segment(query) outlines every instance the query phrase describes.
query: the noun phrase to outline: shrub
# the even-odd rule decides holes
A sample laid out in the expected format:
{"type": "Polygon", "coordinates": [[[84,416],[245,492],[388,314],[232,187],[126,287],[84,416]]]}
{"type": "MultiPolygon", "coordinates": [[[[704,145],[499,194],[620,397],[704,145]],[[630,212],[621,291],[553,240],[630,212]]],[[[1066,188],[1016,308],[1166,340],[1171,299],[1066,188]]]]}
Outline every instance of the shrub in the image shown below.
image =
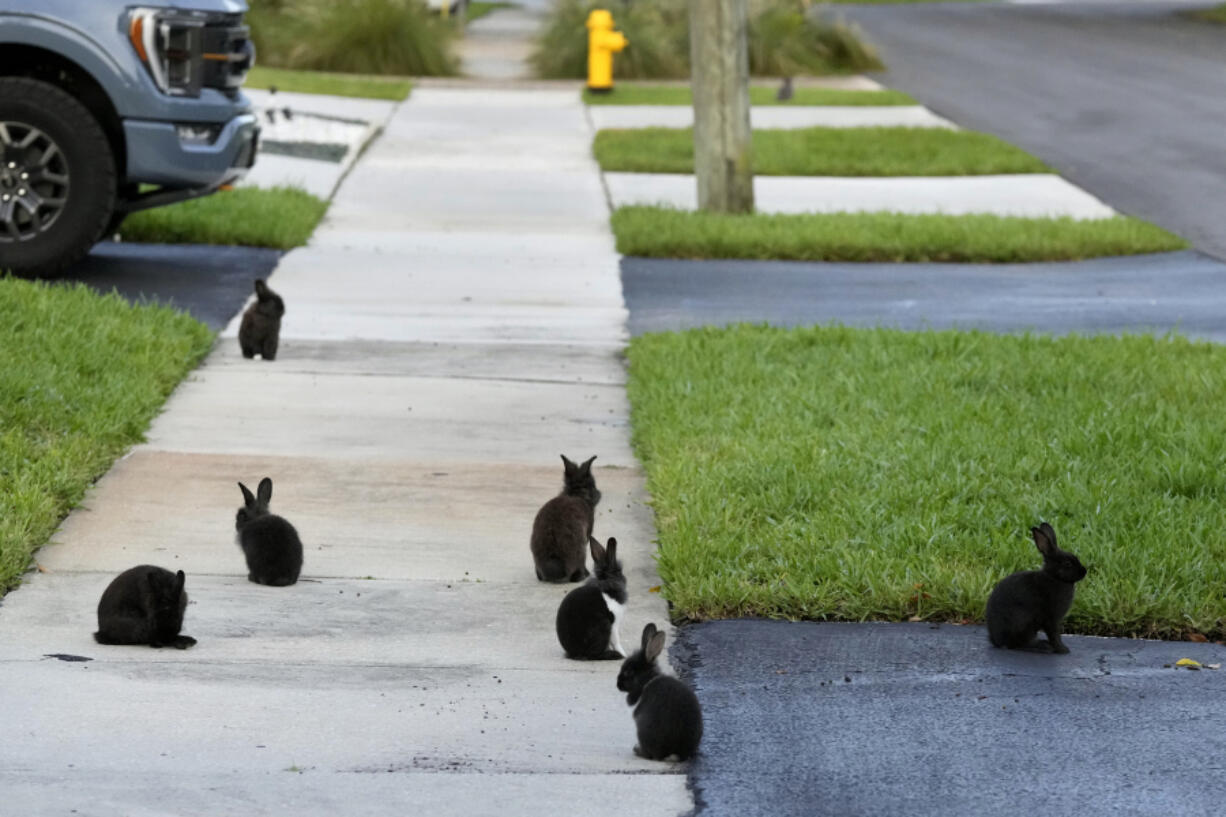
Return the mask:
{"type": "MultiPolygon", "coordinates": [[[[604,0],[555,0],[530,59],[538,76],[545,78],[584,78],[587,71],[587,45],[586,20],[592,8],[611,8],[617,28],[624,33],[631,44],[614,59],[614,77],[625,79],[659,79],[682,78],[689,76],[689,17],[687,0],[635,0],[626,4],[604,0]]],[[[800,74],[821,74],[879,69],[883,67],[875,52],[861,40],[858,30],[841,22],[826,22],[809,13],[809,4],[803,0],[759,0],[750,4],[749,57],[751,74],[762,76],[788,76],[800,74]]]]}
{"type": "Polygon", "coordinates": [[[452,51],[455,30],[452,25],[434,16],[421,0],[348,0],[344,3],[325,0],[254,0],[247,16],[261,64],[277,67],[367,74],[454,75],[458,70],[458,63],[452,51]]]}
{"type": "Polygon", "coordinates": [[[776,76],[833,73],[849,71],[878,70],[884,67],[873,49],[861,40],[858,30],[842,22],[821,22],[805,12],[807,4],[780,0],[771,0],[760,4],[763,8],[751,18],[748,35],[750,72],[755,75],[776,76]]]}

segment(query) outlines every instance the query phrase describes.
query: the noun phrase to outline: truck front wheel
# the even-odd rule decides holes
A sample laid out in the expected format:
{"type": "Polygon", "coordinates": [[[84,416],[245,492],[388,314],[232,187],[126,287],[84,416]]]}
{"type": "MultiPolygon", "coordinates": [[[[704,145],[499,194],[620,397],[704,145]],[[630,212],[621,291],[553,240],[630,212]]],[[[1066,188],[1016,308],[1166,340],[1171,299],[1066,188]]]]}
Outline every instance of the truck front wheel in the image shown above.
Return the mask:
{"type": "Polygon", "coordinates": [[[47,82],[23,78],[0,78],[0,269],[26,275],[53,275],[86,254],[109,222],[116,198],[116,166],[109,142],[95,117],[75,98],[47,82]]]}

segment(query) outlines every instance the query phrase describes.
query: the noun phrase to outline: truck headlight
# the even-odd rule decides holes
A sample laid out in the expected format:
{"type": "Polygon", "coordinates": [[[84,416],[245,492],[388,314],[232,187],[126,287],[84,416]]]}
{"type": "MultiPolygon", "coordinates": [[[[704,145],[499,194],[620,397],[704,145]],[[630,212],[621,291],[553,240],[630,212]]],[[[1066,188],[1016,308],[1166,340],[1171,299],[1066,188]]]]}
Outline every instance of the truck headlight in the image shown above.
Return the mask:
{"type": "Polygon", "coordinates": [[[128,33],[130,42],[158,88],[164,93],[177,96],[198,96],[203,84],[203,57],[202,34],[206,21],[201,17],[165,9],[133,8],[128,11],[129,20],[128,33]]]}

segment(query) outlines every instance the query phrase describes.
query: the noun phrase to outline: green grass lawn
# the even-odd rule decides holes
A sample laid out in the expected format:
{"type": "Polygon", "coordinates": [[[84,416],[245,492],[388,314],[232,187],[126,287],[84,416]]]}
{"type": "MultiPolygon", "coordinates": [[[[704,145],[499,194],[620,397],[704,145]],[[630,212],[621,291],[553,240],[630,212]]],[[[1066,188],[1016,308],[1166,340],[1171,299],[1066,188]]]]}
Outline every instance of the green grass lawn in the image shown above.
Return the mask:
{"type": "Polygon", "coordinates": [[[1217,6],[1186,12],[1187,15],[1197,19],[1217,23],[1226,24],[1226,4],[1217,6]]]}
{"type": "MultiPolygon", "coordinates": [[[[777,84],[751,86],[749,90],[751,105],[829,106],[892,106],[917,104],[913,98],[903,92],[891,90],[848,90],[813,87],[795,87],[793,99],[785,101],[776,100],[777,84]]],[[[645,85],[626,82],[616,83],[612,93],[599,94],[584,90],[584,101],[590,105],[692,105],[692,95],[690,86],[645,85]]]]}
{"type": "Polygon", "coordinates": [[[1008,573],[1042,565],[1027,531],[1041,520],[1051,521],[1062,545],[1089,566],[1068,620],[1072,632],[1177,637],[1189,629],[1220,638],[1226,611],[1226,450],[1222,446],[1226,397],[1226,347],[1174,338],[998,336],[974,332],[906,332],[822,327],[790,330],[743,326],[637,337],[628,350],[634,445],[647,473],[660,539],[658,562],[666,596],[680,619],[758,616],[826,620],[981,620],[990,587],[1008,573]]]}
{"type": "Polygon", "coordinates": [[[245,88],[266,89],[273,85],[280,91],[402,101],[409,95],[412,84],[410,79],[406,77],[297,70],[256,66],[250,72],[244,84],[245,88]]]}
{"type": "Polygon", "coordinates": [[[125,241],[153,243],[191,243],[250,246],[289,249],[304,244],[327,209],[327,202],[296,188],[238,188],[175,204],[134,213],[123,222],[119,232],[125,241]]]}
{"type": "Polygon", "coordinates": [[[780,214],[731,215],[685,211],[662,207],[630,206],[616,209],[611,221],[619,253],[637,256],[698,259],[710,258],[872,262],[966,262],[999,263],[1074,260],[1096,257],[1170,251],[1187,248],[1185,241],[1147,222],[1124,216],[1098,220],[1005,217],[990,215],[915,215],[892,213],[780,214]]]}
{"type": "MultiPolygon", "coordinates": [[[[754,175],[812,176],[952,176],[1052,172],[1037,158],[989,134],[940,128],[882,127],[848,128],[817,127],[798,129],[755,129],[752,138],[754,175]]],[[[593,154],[605,172],[693,173],[693,134],[690,128],[603,129],[597,133],[593,146],[593,154]]]]}
{"type": "Polygon", "coordinates": [[[85,491],[128,447],[140,441],[149,423],[176,385],[208,353],[213,337],[207,327],[186,315],[160,306],[131,306],[116,295],[100,296],[83,286],[52,285],[0,278],[0,348],[6,349],[6,363],[0,367],[0,594],[17,585],[35,550],[46,542],[65,514],[80,501],[85,491]]]}
{"type": "Polygon", "coordinates": [[[500,9],[514,8],[516,4],[509,2],[486,2],[482,0],[477,0],[474,2],[469,2],[466,7],[466,22],[471,22],[485,16],[494,11],[500,9]]]}

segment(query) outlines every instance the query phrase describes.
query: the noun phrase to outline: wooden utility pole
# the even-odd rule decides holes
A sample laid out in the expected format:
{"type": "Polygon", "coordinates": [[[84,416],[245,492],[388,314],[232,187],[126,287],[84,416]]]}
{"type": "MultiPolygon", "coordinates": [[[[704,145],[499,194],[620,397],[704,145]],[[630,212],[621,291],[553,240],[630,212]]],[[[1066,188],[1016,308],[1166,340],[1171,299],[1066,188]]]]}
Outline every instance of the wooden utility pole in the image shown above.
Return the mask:
{"type": "Polygon", "coordinates": [[[753,196],[750,112],[748,89],[747,0],[690,0],[691,69],[694,113],[694,149],[699,209],[720,212],[753,212],[753,196]]]}

